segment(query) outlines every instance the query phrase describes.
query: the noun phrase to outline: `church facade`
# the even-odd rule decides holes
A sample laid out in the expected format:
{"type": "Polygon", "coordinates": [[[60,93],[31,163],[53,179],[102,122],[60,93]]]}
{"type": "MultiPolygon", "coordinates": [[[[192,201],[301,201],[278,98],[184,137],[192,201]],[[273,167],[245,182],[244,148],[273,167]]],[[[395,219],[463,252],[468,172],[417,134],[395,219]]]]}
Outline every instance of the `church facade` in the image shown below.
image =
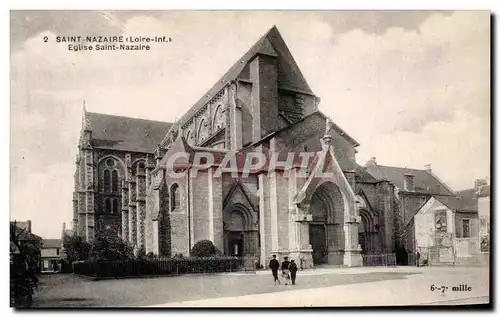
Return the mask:
{"type": "Polygon", "coordinates": [[[117,234],[135,246],[163,256],[188,255],[193,245],[200,240],[210,240],[224,255],[253,256],[266,266],[273,254],[294,258],[306,267],[323,264],[362,266],[362,254],[376,254],[393,253],[398,243],[397,222],[399,208],[394,183],[385,178],[377,178],[355,162],[357,142],[318,110],[319,99],[311,90],[277,29],[273,27],[194,105],[175,124],[99,114],[84,111],[76,166],[73,205],[73,227],[76,233],[90,241],[100,234],[117,234]],[[261,165],[254,162],[256,157],[261,158],[261,165]]]}

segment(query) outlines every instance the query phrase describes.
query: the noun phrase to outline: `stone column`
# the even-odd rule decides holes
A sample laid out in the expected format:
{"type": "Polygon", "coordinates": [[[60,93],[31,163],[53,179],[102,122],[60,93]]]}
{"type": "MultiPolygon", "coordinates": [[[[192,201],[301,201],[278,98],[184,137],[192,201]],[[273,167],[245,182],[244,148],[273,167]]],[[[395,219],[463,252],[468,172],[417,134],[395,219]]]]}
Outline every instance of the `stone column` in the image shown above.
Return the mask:
{"type": "Polygon", "coordinates": [[[276,171],[268,171],[269,183],[269,195],[271,226],[271,249],[272,253],[276,253],[280,251],[279,237],[278,226],[278,207],[276,171]]]}
{"type": "Polygon", "coordinates": [[[137,217],[136,215],[137,223],[137,245],[140,249],[140,247],[145,247],[145,223],[146,219],[145,196],[145,186],[146,176],[143,171],[139,171],[136,180],[136,200],[137,202],[136,207],[137,217]]]}
{"type": "MultiPolygon", "coordinates": [[[[381,189],[380,194],[382,194],[383,200],[382,198],[383,222],[384,232],[385,252],[392,253],[394,249],[394,243],[393,234],[395,230],[394,225],[394,212],[392,204],[393,190],[389,182],[390,181],[383,181],[380,183],[381,189]]],[[[402,202],[404,205],[404,197],[405,196],[401,195],[402,202]]]]}
{"type": "Polygon", "coordinates": [[[125,241],[130,241],[129,238],[129,219],[128,202],[129,198],[128,197],[128,185],[127,183],[124,179],[122,182],[122,204],[121,202],[122,210],[122,236],[125,241]]]}
{"type": "Polygon", "coordinates": [[[153,237],[152,246],[152,252],[157,255],[161,254],[160,253],[159,240],[159,223],[157,218],[154,218],[152,221],[152,233],[153,237]]]}
{"type": "Polygon", "coordinates": [[[299,243],[298,235],[299,227],[299,223],[296,222],[298,213],[298,209],[294,202],[294,197],[297,191],[296,180],[296,173],[295,168],[289,169],[288,180],[288,205],[289,209],[288,216],[288,233],[289,239],[288,243],[290,252],[298,251],[300,250],[299,243]]]}
{"type": "Polygon", "coordinates": [[[95,235],[95,224],[94,201],[94,177],[93,154],[90,145],[88,145],[84,148],[85,172],[85,205],[86,203],[85,212],[85,235],[87,242],[93,242],[95,235]]]}
{"type": "Polygon", "coordinates": [[[343,227],[341,223],[328,223],[326,226],[327,246],[328,256],[328,264],[333,265],[342,265],[344,262],[344,249],[346,244],[343,227]]]}
{"type": "Polygon", "coordinates": [[[207,170],[208,182],[208,205],[209,221],[208,225],[209,229],[209,240],[213,242],[216,248],[220,250],[224,250],[223,239],[223,219],[222,208],[223,210],[222,201],[222,177],[214,178],[213,173],[212,167],[207,170]]]}
{"type": "Polygon", "coordinates": [[[347,218],[344,224],[345,247],[344,260],[344,265],[351,267],[362,266],[362,262],[361,249],[358,242],[358,227],[359,217],[353,216],[347,218]]]}
{"type": "Polygon", "coordinates": [[[75,192],[73,192],[73,209],[72,226],[73,230],[76,230],[78,222],[78,192],[79,188],[75,188],[75,192]]]}
{"type": "Polygon", "coordinates": [[[236,101],[237,99],[237,84],[238,83],[234,82],[227,88],[226,93],[228,94],[230,119],[229,122],[231,122],[230,137],[231,145],[230,143],[230,148],[236,150],[242,148],[242,119],[241,106],[238,105],[236,101]]]}
{"type": "Polygon", "coordinates": [[[269,248],[267,245],[267,240],[268,234],[266,231],[266,215],[267,203],[264,197],[265,197],[266,188],[265,185],[265,174],[258,174],[259,190],[259,228],[260,236],[260,262],[263,266],[267,268],[267,253],[269,248]]]}
{"type": "Polygon", "coordinates": [[[312,247],[310,243],[309,230],[309,222],[313,219],[309,212],[310,204],[303,201],[296,209],[297,212],[294,216],[294,220],[296,228],[296,243],[299,250],[290,252],[290,258],[294,259],[299,266],[302,262],[302,268],[306,269],[314,267],[312,253],[313,252],[312,247]]]}
{"type": "Polygon", "coordinates": [[[136,184],[135,180],[130,177],[129,186],[129,191],[128,189],[129,195],[129,240],[132,245],[135,246],[137,245],[137,219],[136,196],[136,184]]]}

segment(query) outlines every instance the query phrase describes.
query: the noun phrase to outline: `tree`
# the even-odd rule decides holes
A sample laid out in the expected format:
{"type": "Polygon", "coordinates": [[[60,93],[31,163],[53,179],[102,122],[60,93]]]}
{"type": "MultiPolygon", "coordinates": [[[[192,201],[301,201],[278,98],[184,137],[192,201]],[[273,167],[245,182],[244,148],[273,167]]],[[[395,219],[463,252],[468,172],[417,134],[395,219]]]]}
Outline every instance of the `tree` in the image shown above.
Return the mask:
{"type": "Polygon", "coordinates": [[[71,235],[64,234],[63,239],[63,245],[64,253],[67,262],[71,264],[72,262],[77,261],[87,260],[89,257],[90,245],[81,237],[75,234],[71,235]]]}
{"type": "Polygon", "coordinates": [[[32,303],[34,290],[38,284],[38,278],[40,255],[40,247],[41,239],[24,229],[18,228],[15,221],[10,224],[11,262],[10,260],[10,284],[11,306],[18,307],[29,307],[32,303]]]}

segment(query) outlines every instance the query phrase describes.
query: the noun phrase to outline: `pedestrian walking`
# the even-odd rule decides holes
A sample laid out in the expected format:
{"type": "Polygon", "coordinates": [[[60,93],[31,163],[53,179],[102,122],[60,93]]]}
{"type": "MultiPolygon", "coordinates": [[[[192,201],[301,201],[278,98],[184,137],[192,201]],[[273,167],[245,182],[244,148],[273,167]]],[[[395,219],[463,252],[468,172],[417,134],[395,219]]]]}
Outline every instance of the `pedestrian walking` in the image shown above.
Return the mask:
{"type": "Polygon", "coordinates": [[[285,279],[285,285],[288,285],[288,281],[290,280],[290,273],[289,268],[290,262],[288,261],[288,257],[285,257],[284,260],[281,265],[283,278],[285,279]]]}
{"type": "Polygon", "coordinates": [[[289,266],[290,275],[291,279],[292,285],[295,285],[296,275],[298,268],[294,260],[292,259],[289,266]]]}
{"type": "Polygon", "coordinates": [[[271,269],[274,281],[275,286],[277,281],[278,284],[281,284],[279,279],[278,276],[278,272],[280,265],[277,259],[276,260],[276,255],[273,255],[273,258],[270,260],[269,267],[271,269]]]}

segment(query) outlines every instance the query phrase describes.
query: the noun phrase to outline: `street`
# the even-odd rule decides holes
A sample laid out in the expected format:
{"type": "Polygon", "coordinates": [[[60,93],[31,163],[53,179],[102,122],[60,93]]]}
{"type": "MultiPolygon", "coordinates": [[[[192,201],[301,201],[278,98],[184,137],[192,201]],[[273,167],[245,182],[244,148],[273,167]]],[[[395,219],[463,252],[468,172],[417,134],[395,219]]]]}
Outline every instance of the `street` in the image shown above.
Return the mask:
{"type": "Polygon", "coordinates": [[[71,275],[47,275],[42,277],[40,286],[35,299],[34,307],[206,307],[246,307],[369,306],[434,305],[438,304],[445,305],[488,303],[489,282],[488,269],[480,267],[430,267],[422,268],[408,267],[386,268],[365,268],[327,268],[298,272],[297,285],[274,285],[269,270],[255,273],[232,273],[212,275],[190,275],[166,277],[94,281],[71,275]],[[467,285],[460,287],[465,291],[458,291],[459,285],[467,285]]]}

